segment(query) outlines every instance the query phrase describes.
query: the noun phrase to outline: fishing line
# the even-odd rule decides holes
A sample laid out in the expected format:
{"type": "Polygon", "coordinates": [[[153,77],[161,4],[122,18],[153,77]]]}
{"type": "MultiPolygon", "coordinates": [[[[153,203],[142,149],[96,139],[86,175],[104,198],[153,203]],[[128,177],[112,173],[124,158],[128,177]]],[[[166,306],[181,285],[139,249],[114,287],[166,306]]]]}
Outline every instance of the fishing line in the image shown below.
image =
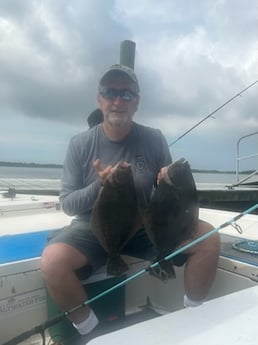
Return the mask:
{"type": "Polygon", "coordinates": [[[206,120],[218,111],[231,102],[236,98],[238,97],[254,85],[258,82],[258,80],[257,80],[242,90],[234,96],[228,100],[223,104],[217,108],[201,120],[188,130],[180,136],[174,141],[170,144],[169,143],[169,147],[170,147],[180,140],[182,138],[191,131],[197,127],[203,122],[206,120]]]}
{"type": "Polygon", "coordinates": [[[109,293],[118,288],[123,286],[129,282],[135,279],[144,273],[148,272],[151,269],[156,267],[163,261],[172,259],[173,257],[206,239],[225,227],[236,223],[237,220],[248,214],[252,212],[258,208],[258,204],[256,204],[232,218],[219,226],[204,234],[200,236],[194,240],[183,246],[179,248],[172,253],[166,256],[160,260],[152,264],[146,268],[141,270],[137,272],[131,276],[109,288],[79,305],[65,312],[54,317],[26,332],[25,332],[1,345],[16,345],[20,342],[28,338],[33,335],[38,333],[42,334],[43,331],[61,321],[66,317],[75,311],[93,302],[109,293]]]}

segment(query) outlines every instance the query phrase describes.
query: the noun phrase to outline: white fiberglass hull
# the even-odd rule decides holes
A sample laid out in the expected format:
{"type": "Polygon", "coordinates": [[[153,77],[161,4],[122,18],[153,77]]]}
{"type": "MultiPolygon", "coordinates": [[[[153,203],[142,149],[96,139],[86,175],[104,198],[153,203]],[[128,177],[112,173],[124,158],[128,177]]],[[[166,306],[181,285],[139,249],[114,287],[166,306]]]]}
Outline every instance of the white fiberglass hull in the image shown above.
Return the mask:
{"type": "MultiPolygon", "coordinates": [[[[28,252],[24,256],[17,259],[8,260],[0,262],[0,330],[1,344],[21,333],[47,320],[46,289],[39,270],[39,256],[31,257],[28,252]]],[[[43,199],[37,196],[37,200],[29,199],[27,203],[21,202],[4,208],[1,204],[1,219],[0,240],[11,240],[7,243],[15,243],[15,238],[22,235],[27,236],[40,232],[49,231],[62,227],[70,223],[71,217],[66,216],[60,209],[57,197],[47,197],[43,199]]],[[[126,313],[133,313],[141,306],[145,304],[148,296],[154,306],[160,313],[167,313],[173,311],[173,321],[177,314],[175,311],[183,309],[183,297],[184,293],[183,282],[183,268],[176,268],[177,279],[172,280],[165,284],[145,273],[129,282],[126,286],[126,313]]],[[[209,295],[209,299],[225,296],[234,292],[257,286],[258,276],[258,268],[256,263],[248,262],[222,254],[220,258],[216,278],[209,295]]],[[[258,215],[247,215],[236,221],[244,233],[240,234],[230,225],[221,230],[222,235],[235,236],[239,238],[258,239],[258,215]]],[[[200,218],[208,221],[217,227],[233,218],[237,213],[208,209],[200,209],[200,218]]],[[[139,270],[148,263],[136,260],[132,266],[132,272],[139,270]]],[[[100,273],[92,279],[105,279],[105,273],[100,273]]],[[[241,301],[242,295],[238,295],[241,301]]]]}

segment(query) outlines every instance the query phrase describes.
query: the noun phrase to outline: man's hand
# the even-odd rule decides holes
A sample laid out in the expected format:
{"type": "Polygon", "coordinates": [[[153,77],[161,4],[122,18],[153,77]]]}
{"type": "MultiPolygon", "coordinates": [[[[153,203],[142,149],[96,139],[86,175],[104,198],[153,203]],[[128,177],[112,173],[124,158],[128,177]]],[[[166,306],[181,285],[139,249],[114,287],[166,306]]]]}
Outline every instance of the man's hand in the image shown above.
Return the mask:
{"type": "Polygon", "coordinates": [[[166,165],[164,168],[163,166],[160,170],[160,171],[157,176],[157,186],[161,180],[161,179],[165,179],[166,175],[167,175],[167,171],[168,167],[166,165]]]}
{"type": "Polygon", "coordinates": [[[111,173],[113,168],[112,165],[108,165],[107,167],[103,168],[100,163],[100,160],[98,159],[93,162],[93,165],[97,174],[102,185],[104,185],[105,182],[107,178],[110,174],[111,173]]]}
{"type": "Polygon", "coordinates": [[[103,168],[100,163],[100,160],[98,159],[93,162],[93,165],[97,174],[98,174],[101,183],[103,186],[105,182],[108,178],[112,183],[112,175],[116,170],[119,165],[121,165],[125,167],[128,167],[130,164],[126,162],[118,162],[115,166],[109,165],[107,167],[103,168]]]}

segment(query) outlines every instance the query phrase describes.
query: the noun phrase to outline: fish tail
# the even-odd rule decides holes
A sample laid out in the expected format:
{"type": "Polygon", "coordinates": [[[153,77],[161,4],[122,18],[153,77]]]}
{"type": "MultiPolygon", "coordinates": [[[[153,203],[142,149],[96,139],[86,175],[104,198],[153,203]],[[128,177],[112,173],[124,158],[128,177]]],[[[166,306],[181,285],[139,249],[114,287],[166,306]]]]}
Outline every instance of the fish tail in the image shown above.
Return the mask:
{"type": "Polygon", "coordinates": [[[129,267],[121,257],[122,256],[115,256],[117,257],[108,258],[107,263],[107,274],[110,275],[119,276],[128,271],[129,267]]]}
{"type": "Polygon", "coordinates": [[[162,260],[160,263],[160,265],[161,269],[167,272],[168,276],[169,279],[174,278],[176,278],[176,275],[174,267],[172,260],[162,260]]]}
{"type": "Polygon", "coordinates": [[[176,278],[176,275],[173,264],[171,260],[161,260],[159,263],[159,265],[149,270],[149,273],[154,276],[160,280],[164,282],[168,281],[168,279],[172,279],[176,278]]]}

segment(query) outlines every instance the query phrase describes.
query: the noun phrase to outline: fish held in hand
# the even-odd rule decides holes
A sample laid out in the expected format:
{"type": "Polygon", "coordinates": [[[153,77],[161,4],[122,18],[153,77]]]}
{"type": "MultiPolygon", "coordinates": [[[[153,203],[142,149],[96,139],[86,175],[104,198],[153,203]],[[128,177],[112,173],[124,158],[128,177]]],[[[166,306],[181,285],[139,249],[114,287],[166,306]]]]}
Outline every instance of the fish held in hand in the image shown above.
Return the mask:
{"type": "Polygon", "coordinates": [[[138,214],[137,199],[133,176],[131,166],[124,162],[117,164],[108,177],[101,189],[93,208],[92,215],[92,229],[102,246],[108,254],[107,267],[107,274],[118,276],[122,274],[128,270],[128,266],[120,256],[121,251],[129,240],[135,233],[138,214]]]}
{"type": "Polygon", "coordinates": [[[198,221],[199,212],[198,197],[196,186],[189,163],[183,158],[182,158],[168,166],[164,175],[159,182],[148,207],[145,211],[144,216],[144,223],[146,231],[157,252],[157,256],[156,261],[160,261],[160,264],[150,269],[150,273],[156,276],[163,281],[175,277],[175,273],[173,265],[173,259],[167,260],[161,260],[173,252],[183,241],[190,238],[193,230],[194,230],[198,221]]]}

